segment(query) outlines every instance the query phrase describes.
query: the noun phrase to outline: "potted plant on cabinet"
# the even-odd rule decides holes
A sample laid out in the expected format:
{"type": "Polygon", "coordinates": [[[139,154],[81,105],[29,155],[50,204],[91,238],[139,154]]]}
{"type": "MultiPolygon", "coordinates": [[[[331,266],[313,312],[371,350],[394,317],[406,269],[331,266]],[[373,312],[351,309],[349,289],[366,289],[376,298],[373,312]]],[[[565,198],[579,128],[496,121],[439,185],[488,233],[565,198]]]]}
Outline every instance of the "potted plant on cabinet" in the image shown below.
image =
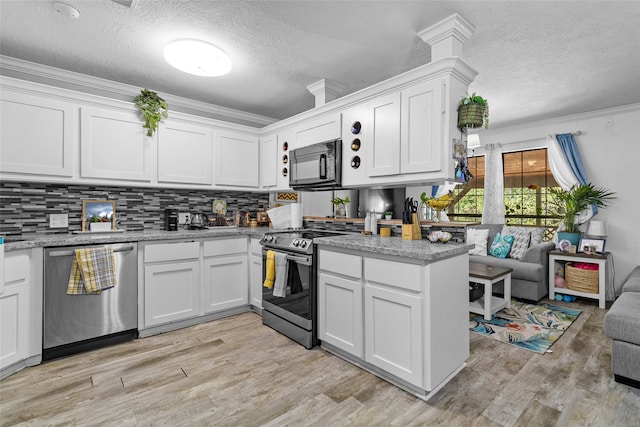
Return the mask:
{"type": "Polygon", "coordinates": [[[466,128],[472,128],[483,127],[488,128],[489,118],[489,108],[488,101],[475,93],[472,93],[460,100],[458,108],[458,128],[462,131],[466,128]]]}
{"type": "Polygon", "coordinates": [[[567,240],[573,245],[578,245],[581,233],[579,226],[583,221],[580,220],[579,214],[593,205],[602,208],[608,207],[607,202],[614,198],[614,193],[606,189],[594,187],[591,183],[586,184],[577,184],[566,190],[559,188],[550,188],[549,191],[555,198],[554,202],[562,218],[564,225],[564,229],[558,232],[558,241],[567,240]]]}
{"type": "Polygon", "coordinates": [[[168,117],[168,105],[165,100],[160,97],[156,92],[144,88],[139,95],[134,98],[135,105],[140,109],[145,120],[143,128],[147,129],[147,136],[152,137],[153,133],[157,128],[161,120],[168,117]]]}
{"type": "Polygon", "coordinates": [[[393,212],[391,211],[386,211],[384,215],[385,215],[385,219],[387,220],[391,220],[393,215],[393,212]]]}
{"type": "Polygon", "coordinates": [[[335,207],[335,217],[338,218],[346,218],[346,207],[345,205],[350,202],[350,200],[348,196],[343,199],[343,198],[336,197],[331,200],[332,203],[335,207]]]}

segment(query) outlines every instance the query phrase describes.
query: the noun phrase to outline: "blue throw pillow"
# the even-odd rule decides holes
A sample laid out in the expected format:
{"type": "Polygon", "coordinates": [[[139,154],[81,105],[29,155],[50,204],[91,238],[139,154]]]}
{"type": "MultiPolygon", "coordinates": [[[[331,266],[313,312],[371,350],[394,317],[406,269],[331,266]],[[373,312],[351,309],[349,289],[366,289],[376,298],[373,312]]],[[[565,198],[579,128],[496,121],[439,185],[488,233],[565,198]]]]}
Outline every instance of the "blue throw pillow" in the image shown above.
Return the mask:
{"type": "Polygon", "coordinates": [[[506,258],[509,252],[514,241],[514,236],[510,235],[502,235],[499,231],[495,237],[490,247],[489,255],[499,258],[506,258]]]}

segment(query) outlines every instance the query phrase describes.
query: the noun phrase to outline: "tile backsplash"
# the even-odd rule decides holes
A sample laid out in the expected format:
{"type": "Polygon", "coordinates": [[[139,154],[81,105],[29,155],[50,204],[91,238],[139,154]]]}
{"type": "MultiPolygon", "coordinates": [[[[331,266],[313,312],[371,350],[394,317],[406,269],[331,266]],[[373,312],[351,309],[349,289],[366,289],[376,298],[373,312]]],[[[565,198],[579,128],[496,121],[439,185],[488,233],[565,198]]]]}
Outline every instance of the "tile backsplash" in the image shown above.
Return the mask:
{"type": "Polygon", "coordinates": [[[203,212],[211,214],[213,199],[227,199],[227,217],[238,209],[242,212],[249,212],[252,217],[256,217],[256,212],[269,204],[269,194],[254,192],[195,190],[155,188],[134,188],[110,186],[70,185],[23,182],[0,182],[0,235],[9,236],[27,236],[37,234],[66,234],[71,231],[81,231],[82,200],[87,199],[112,200],[116,201],[116,218],[120,227],[130,231],[156,230],[164,228],[164,209],[174,208],[182,212],[203,212]],[[68,214],[69,228],[49,228],[49,214],[68,214]]]}

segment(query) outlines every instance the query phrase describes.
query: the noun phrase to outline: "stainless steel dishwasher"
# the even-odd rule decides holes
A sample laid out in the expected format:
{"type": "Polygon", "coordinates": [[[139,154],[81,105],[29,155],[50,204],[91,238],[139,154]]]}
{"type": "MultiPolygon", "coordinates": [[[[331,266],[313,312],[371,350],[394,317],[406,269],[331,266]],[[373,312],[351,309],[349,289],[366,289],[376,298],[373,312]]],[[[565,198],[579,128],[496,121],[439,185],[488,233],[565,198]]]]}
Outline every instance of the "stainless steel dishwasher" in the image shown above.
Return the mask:
{"type": "Polygon", "coordinates": [[[70,295],[66,293],[76,248],[89,248],[91,246],[44,248],[44,269],[43,360],[48,360],[137,338],[137,243],[120,243],[100,246],[113,247],[115,258],[117,283],[115,287],[104,290],[98,295],[70,295]]]}

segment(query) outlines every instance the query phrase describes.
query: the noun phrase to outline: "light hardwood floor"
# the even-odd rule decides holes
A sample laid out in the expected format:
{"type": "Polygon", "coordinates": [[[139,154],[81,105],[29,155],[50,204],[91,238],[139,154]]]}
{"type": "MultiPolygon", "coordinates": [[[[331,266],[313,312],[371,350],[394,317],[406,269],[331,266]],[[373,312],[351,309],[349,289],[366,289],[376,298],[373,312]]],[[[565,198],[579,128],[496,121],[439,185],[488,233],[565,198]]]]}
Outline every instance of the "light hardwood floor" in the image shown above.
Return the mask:
{"type": "Polygon", "coordinates": [[[447,426],[640,426],[640,390],[614,383],[610,370],[611,342],[603,335],[602,320],[605,313],[590,302],[570,304],[585,311],[552,348],[553,353],[540,355],[470,333],[471,353],[467,367],[429,401],[425,402],[320,349],[307,350],[262,324],[259,315],[249,313],[53,361],[24,370],[0,382],[0,425],[157,426],[286,426],[336,426],[347,425],[380,426],[438,425],[447,426]]]}

